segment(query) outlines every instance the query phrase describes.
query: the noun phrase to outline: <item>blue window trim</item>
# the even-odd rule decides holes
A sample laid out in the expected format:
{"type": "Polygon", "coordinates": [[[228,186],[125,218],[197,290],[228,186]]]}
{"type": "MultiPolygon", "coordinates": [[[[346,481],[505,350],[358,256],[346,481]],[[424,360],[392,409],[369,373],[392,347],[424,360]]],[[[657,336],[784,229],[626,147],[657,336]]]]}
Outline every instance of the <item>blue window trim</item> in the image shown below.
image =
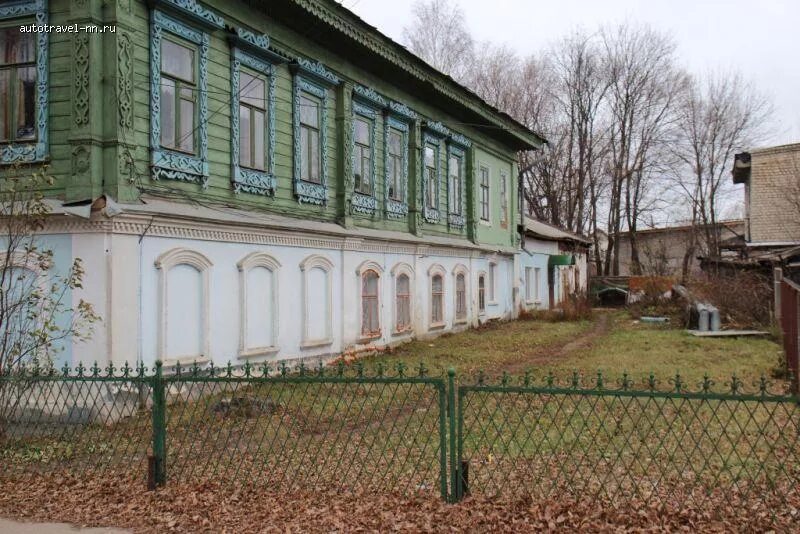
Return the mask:
{"type": "MultiPolygon", "coordinates": [[[[37,141],[31,142],[0,145],[0,164],[44,162],[48,157],[49,87],[48,77],[49,73],[49,32],[38,32],[36,37],[37,57],[36,65],[37,75],[36,99],[37,105],[37,141]]],[[[48,0],[28,0],[0,6],[0,20],[7,20],[16,18],[33,16],[36,24],[48,24],[48,0]]]]}
{"type": "MultiPolygon", "coordinates": [[[[208,33],[177,20],[158,9],[153,9],[151,16],[150,51],[151,85],[151,130],[152,176],[154,180],[168,179],[200,184],[204,189],[208,186],[209,169],[207,156],[208,148],[208,127],[207,74],[210,37],[208,33]],[[197,156],[166,149],[161,146],[160,102],[161,52],[162,35],[164,31],[197,45],[199,53],[198,109],[197,124],[199,150],[197,156]]],[[[170,6],[176,2],[197,6],[196,9],[204,10],[189,0],[169,0],[170,6]]]]}
{"type": "Polygon", "coordinates": [[[471,146],[471,142],[465,136],[451,131],[447,144],[447,169],[448,205],[448,224],[452,227],[459,229],[465,228],[466,222],[465,214],[466,210],[465,202],[466,174],[465,166],[466,158],[466,152],[471,146]],[[457,213],[454,209],[450,180],[450,168],[449,168],[451,156],[457,157],[460,161],[460,184],[461,190],[459,196],[461,200],[457,213]]]}
{"type": "Polygon", "coordinates": [[[445,139],[449,137],[451,132],[439,122],[427,121],[423,124],[422,141],[423,153],[421,159],[421,177],[423,196],[423,217],[426,222],[433,223],[438,223],[440,219],[439,207],[440,205],[442,177],[441,152],[442,144],[445,139]],[[429,145],[435,146],[435,159],[436,183],[435,187],[436,195],[436,199],[432,203],[436,208],[429,207],[427,175],[425,171],[425,161],[424,150],[429,145]]]}
{"type": "MultiPolygon", "coordinates": [[[[390,128],[394,128],[403,132],[403,166],[404,196],[402,201],[391,199],[388,194],[390,178],[387,164],[385,168],[386,213],[388,218],[403,218],[408,215],[409,161],[408,139],[411,126],[419,117],[416,113],[405,105],[394,101],[389,101],[384,131],[384,143],[388,154],[388,140],[390,128]]],[[[423,174],[424,172],[424,161],[423,163],[423,174]]]]}
{"type": "Polygon", "coordinates": [[[257,35],[238,27],[235,35],[231,35],[231,95],[231,131],[232,182],[235,193],[248,193],[269,196],[274,196],[276,188],[275,167],[275,93],[276,87],[275,64],[284,61],[278,55],[269,50],[269,38],[265,35],[257,35]],[[267,81],[267,133],[266,154],[267,168],[266,172],[241,167],[239,162],[240,154],[240,122],[239,109],[240,75],[242,65],[265,76],[267,81]]]}
{"type": "Polygon", "coordinates": [[[353,190],[351,198],[351,212],[369,215],[374,214],[378,206],[376,191],[378,169],[376,155],[376,146],[378,139],[377,123],[380,108],[386,105],[385,100],[373,90],[356,84],[353,90],[353,98],[352,111],[353,115],[352,128],[352,162],[351,169],[355,170],[355,120],[357,116],[367,120],[371,129],[371,144],[370,149],[371,167],[371,180],[370,189],[373,193],[369,195],[353,190]]]}
{"type": "Polygon", "coordinates": [[[327,120],[329,97],[329,88],[340,83],[339,77],[328,71],[321,63],[299,58],[290,65],[293,75],[293,187],[294,193],[299,203],[309,203],[323,206],[327,204],[328,144],[327,120]],[[320,131],[321,173],[321,179],[319,184],[306,181],[301,179],[300,129],[300,105],[301,96],[306,93],[319,99],[321,108],[320,131]]]}

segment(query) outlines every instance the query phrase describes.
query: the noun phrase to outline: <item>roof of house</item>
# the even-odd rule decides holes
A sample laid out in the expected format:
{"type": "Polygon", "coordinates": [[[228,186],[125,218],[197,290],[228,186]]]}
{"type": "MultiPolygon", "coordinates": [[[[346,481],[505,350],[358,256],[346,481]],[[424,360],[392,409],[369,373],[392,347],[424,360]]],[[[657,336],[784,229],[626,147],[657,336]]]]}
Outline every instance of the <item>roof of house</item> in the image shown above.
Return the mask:
{"type": "Polygon", "coordinates": [[[294,26],[303,25],[303,34],[328,47],[352,51],[352,62],[359,63],[402,86],[412,86],[418,95],[434,104],[440,102],[458,106],[463,123],[477,129],[517,150],[537,149],[548,141],[506,113],[491,105],[472,91],[430,65],[407,49],[384,34],[338,2],[331,0],[246,0],[263,8],[272,17],[294,26]],[[303,15],[311,15],[323,23],[325,28],[303,22],[303,15]]]}
{"type": "Polygon", "coordinates": [[[531,237],[551,241],[560,241],[573,242],[590,245],[592,241],[587,237],[573,233],[558,227],[530,217],[525,217],[525,234],[531,237]]]}
{"type": "MultiPolygon", "coordinates": [[[[636,231],[636,235],[675,232],[687,231],[693,228],[694,225],[690,224],[679,224],[675,225],[642,229],[636,231]]],[[[744,227],[744,219],[729,219],[725,220],[717,221],[717,225],[728,229],[735,233],[733,229],[737,226],[744,227]]],[[[626,237],[630,234],[629,230],[624,232],[620,232],[620,237],[626,237]]]]}

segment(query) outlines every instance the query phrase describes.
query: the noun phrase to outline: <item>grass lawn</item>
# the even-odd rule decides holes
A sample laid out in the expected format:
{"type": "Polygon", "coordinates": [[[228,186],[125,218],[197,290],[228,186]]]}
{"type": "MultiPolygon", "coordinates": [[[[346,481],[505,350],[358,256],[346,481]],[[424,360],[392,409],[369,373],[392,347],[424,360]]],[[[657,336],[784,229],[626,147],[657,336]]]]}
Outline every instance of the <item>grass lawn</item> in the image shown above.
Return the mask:
{"type": "Polygon", "coordinates": [[[681,329],[634,322],[626,311],[597,311],[591,320],[575,322],[551,322],[533,319],[492,324],[482,328],[426,341],[414,341],[395,350],[366,360],[370,363],[382,362],[386,365],[395,365],[399,360],[414,368],[422,362],[435,374],[453,366],[460,375],[472,375],[480,369],[493,376],[501,373],[520,374],[530,370],[536,377],[551,371],[559,377],[577,370],[585,374],[593,374],[600,370],[610,378],[618,378],[625,371],[637,382],[651,373],[664,380],[675,376],[676,371],[692,385],[702,379],[705,372],[720,385],[735,373],[748,388],[764,374],[770,379],[782,354],[781,345],[769,338],[696,338],[681,329]]]}

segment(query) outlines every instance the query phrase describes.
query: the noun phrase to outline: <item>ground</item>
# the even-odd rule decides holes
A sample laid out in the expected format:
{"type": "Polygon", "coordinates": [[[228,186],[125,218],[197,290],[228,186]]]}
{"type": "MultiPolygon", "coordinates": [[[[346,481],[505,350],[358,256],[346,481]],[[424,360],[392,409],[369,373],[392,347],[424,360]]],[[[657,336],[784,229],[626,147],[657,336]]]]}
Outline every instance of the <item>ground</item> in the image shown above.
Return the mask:
{"type": "MultiPolygon", "coordinates": [[[[703,400],[694,404],[634,397],[553,396],[548,393],[523,398],[478,392],[464,397],[465,425],[474,429],[465,440],[465,456],[471,460],[472,484],[542,487],[541,495],[472,496],[457,505],[443,503],[435,488],[418,486],[402,494],[360,489],[331,493],[321,484],[310,488],[297,481],[310,472],[318,480],[345,484],[359,479],[352,466],[378,466],[388,489],[395,474],[428,483],[437,479],[439,447],[429,438],[437,433],[436,389],[414,387],[304,384],[244,386],[170,406],[169,432],[173,474],[183,462],[204,458],[202,477],[177,477],[157,492],[146,492],[140,476],[150,437],[149,417],[132,417],[122,424],[127,433],[96,429],[81,435],[93,449],[124,445],[140,452],[137,459],[114,473],[75,470],[60,473],[48,463],[40,473],[21,472],[5,477],[0,498],[0,516],[35,521],[63,521],[79,525],[121,527],[143,532],[254,531],[485,531],[532,532],[544,530],[673,531],[793,530],[800,522],[797,492],[779,492],[780,500],[768,502],[753,482],[772,472],[776,480],[800,480],[800,469],[780,463],[780,459],[797,453],[798,422],[786,403],[717,404],[703,400]],[[744,479],[743,489],[714,500],[689,498],[671,478],[689,483],[707,467],[744,479]],[[602,488],[631,489],[659,472],[667,492],[645,502],[632,500],[622,507],[610,504],[602,488]],[[219,416],[219,399],[228,394],[270,400],[263,417],[227,418],[219,416]],[[294,447],[255,448],[272,431],[294,447]],[[245,485],[244,472],[268,479],[256,488],[245,485]],[[220,482],[234,467],[239,477],[232,486],[220,482]],[[391,458],[415,458],[417,466],[394,465],[391,458]],[[689,416],[677,418],[679,404],[689,416]],[[259,464],[237,463],[245,456],[259,464]],[[274,475],[289,486],[273,485],[274,475]],[[564,489],[550,481],[565,481],[564,489]]],[[[769,338],[698,339],[678,329],[638,323],[623,311],[600,311],[589,321],[559,322],[531,319],[488,325],[479,329],[410,344],[364,360],[368,368],[406,366],[410,375],[421,364],[434,376],[455,368],[462,383],[468,383],[482,370],[494,380],[507,372],[517,380],[527,372],[538,385],[547,373],[568,378],[576,368],[590,381],[601,369],[611,384],[626,372],[640,389],[651,372],[659,378],[659,389],[669,389],[676,371],[694,390],[705,375],[724,388],[734,373],[750,391],[763,375],[780,386],[773,377],[781,347],[769,338]]],[[[9,464],[28,458],[28,449],[1,456],[9,464]]],[[[730,479],[715,479],[715,488],[739,486],[730,479]]]]}

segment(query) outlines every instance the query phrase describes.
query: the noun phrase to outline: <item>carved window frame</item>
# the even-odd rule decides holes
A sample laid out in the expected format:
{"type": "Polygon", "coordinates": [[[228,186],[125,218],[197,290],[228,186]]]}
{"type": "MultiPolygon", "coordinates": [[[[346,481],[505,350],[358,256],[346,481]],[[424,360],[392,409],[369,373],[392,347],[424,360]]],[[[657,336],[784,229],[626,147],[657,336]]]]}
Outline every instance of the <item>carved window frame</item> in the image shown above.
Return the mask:
{"type": "Polygon", "coordinates": [[[299,265],[302,275],[302,307],[303,311],[302,322],[302,340],[300,345],[301,349],[320,347],[331,345],[333,341],[333,278],[332,273],[334,266],[333,262],[323,255],[315,254],[304,259],[299,265]],[[309,313],[311,309],[316,304],[309,301],[308,286],[308,274],[313,268],[318,268],[325,272],[326,278],[327,305],[325,330],[326,334],[323,338],[310,338],[309,333],[310,320],[309,313]]]}
{"type": "Polygon", "coordinates": [[[244,257],[237,263],[240,285],[240,331],[239,354],[240,359],[268,356],[278,353],[280,349],[278,340],[279,334],[279,290],[278,275],[281,265],[279,261],[268,254],[261,252],[254,252],[244,257]],[[272,333],[272,342],[269,346],[251,347],[247,346],[248,322],[248,273],[255,268],[264,268],[270,271],[272,280],[270,309],[271,313],[272,333]]]}
{"type": "Polygon", "coordinates": [[[382,307],[383,303],[382,295],[383,277],[384,272],[381,265],[371,260],[367,260],[360,264],[356,270],[358,291],[358,300],[360,312],[359,331],[360,338],[359,342],[367,342],[372,340],[381,338],[383,334],[382,307]],[[363,280],[365,275],[370,271],[375,273],[378,279],[377,288],[378,331],[365,334],[363,322],[363,280]]]}
{"type": "Polygon", "coordinates": [[[442,146],[447,138],[451,135],[450,130],[440,123],[433,121],[427,121],[423,124],[422,135],[422,153],[420,169],[421,173],[421,177],[423,210],[423,217],[426,222],[433,223],[438,223],[440,220],[440,202],[442,187],[442,146]],[[429,207],[427,175],[424,150],[430,145],[435,148],[434,160],[436,180],[435,190],[436,196],[435,200],[431,204],[436,207],[429,207]]]}
{"type": "Polygon", "coordinates": [[[462,264],[458,264],[452,269],[453,281],[453,301],[454,305],[453,312],[453,324],[464,324],[469,321],[470,311],[470,297],[469,270],[462,264]],[[464,317],[459,318],[457,313],[458,305],[458,288],[457,286],[458,276],[463,276],[464,282],[464,317]]]}
{"type": "Polygon", "coordinates": [[[466,171],[465,173],[466,154],[464,149],[451,143],[447,143],[447,173],[448,207],[448,223],[450,227],[458,229],[463,229],[466,224],[465,209],[466,211],[465,194],[466,171]],[[459,197],[460,201],[457,207],[454,203],[454,192],[452,189],[450,164],[452,158],[459,160],[459,197]]]}
{"type": "Polygon", "coordinates": [[[393,318],[392,335],[405,335],[413,333],[414,327],[415,296],[414,283],[415,282],[414,269],[409,265],[405,263],[399,263],[392,268],[391,273],[392,280],[393,318]],[[398,329],[398,320],[399,318],[397,296],[397,281],[401,275],[407,276],[409,281],[409,322],[407,327],[402,329],[398,329]]]}
{"type": "Polygon", "coordinates": [[[158,346],[158,357],[166,365],[174,365],[178,360],[167,358],[168,308],[169,304],[168,300],[169,278],[170,271],[175,267],[181,265],[187,265],[193,267],[200,273],[202,282],[201,323],[200,328],[203,338],[201,342],[202,353],[192,360],[198,363],[206,363],[210,361],[210,273],[213,263],[204,255],[196,251],[186,248],[173,248],[163,253],[153,263],[160,273],[159,279],[158,346]]]}
{"type": "Polygon", "coordinates": [[[293,104],[292,114],[293,136],[293,186],[294,194],[300,204],[307,203],[323,206],[327,204],[328,196],[328,133],[327,129],[328,117],[328,108],[330,100],[330,89],[340,83],[340,79],[324,67],[321,63],[312,61],[302,58],[298,58],[290,66],[293,76],[293,104]],[[300,117],[301,107],[301,97],[305,93],[320,100],[320,184],[302,180],[301,161],[300,117]]]}
{"type": "Polygon", "coordinates": [[[402,219],[408,215],[409,173],[409,141],[411,126],[417,119],[416,113],[402,103],[390,101],[384,119],[384,153],[385,205],[386,214],[388,218],[402,219]],[[404,192],[402,200],[396,200],[389,197],[389,189],[391,178],[389,174],[388,159],[389,135],[392,129],[400,131],[402,136],[402,179],[404,187],[404,192]]]}
{"type": "MultiPolygon", "coordinates": [[[[0,145],[0,164],[29,163],[43,162],[48,159],[49,141],[49,80],[49,32],[36,32],[36,69],[37,75],[36,98],[36,120],[37,136],[35,141],[0,145]]],[[[48,24],[48,0],[30,0],[29,1],[15,2],[8,5],[0,5],[0,23],[18,18],[28,18],[33,17],[33,22],[38,25],[48,24]]]]}
{"type": "Polygon", "coordinates": [[[355,164],[356,154],[355,147],[356,143],[355,139],[356,117],[368,122],[371,132],[371,145],[370,149],[371,165],[371,195],[356,191],[354,187],[351,193],[351,210],[355,213],[360,213],[371,216],[377,209],[378,205],[376,191],[378,166],[376,156],[377,152],[376,147],[378,139],[378,121],[379,113],[378,109],[354,99],[352,106],[352,141],[350,149],[352,161],[351,166],[351,182],[355,185],[355,164]]]}
{"type": "Polygon", "coordinates": [[[151,79],[150,98],[150,134],[152,178],[156,180],[166,179],[198,184],[207,189],[209,176],[208,151],[208,103],[207,86],[210,40],[210,32],[224,27],[223,18],[205,8],[194,0],[154,0],[150,20],[150,75],[151,79]],[[161,60],[161,46],[164,31],[195,46],[198,53],[198,113],[197,117],[198,149],[196,155],[182,153],[161,146],[160,100],[161,60]]]}
{"type": "Polygon", "coordinates": [[[236,28],[235,33],[229,37],[231,44],[231,140],[232,185],[235,193],[247,193],[274,197],[277,185],[275,173],[275,157],[276,135],[275,129],[276,87],[275,65],[284,62],[282,58],[270,50],[268,36],[255,34],[242,28],[236,28]],[[242,65],[265,77],[267,84],[267,116],[265,148],[266,171],[244,168],[240,164],[240,121],[239,108],[240,76],[242,65]]]}

